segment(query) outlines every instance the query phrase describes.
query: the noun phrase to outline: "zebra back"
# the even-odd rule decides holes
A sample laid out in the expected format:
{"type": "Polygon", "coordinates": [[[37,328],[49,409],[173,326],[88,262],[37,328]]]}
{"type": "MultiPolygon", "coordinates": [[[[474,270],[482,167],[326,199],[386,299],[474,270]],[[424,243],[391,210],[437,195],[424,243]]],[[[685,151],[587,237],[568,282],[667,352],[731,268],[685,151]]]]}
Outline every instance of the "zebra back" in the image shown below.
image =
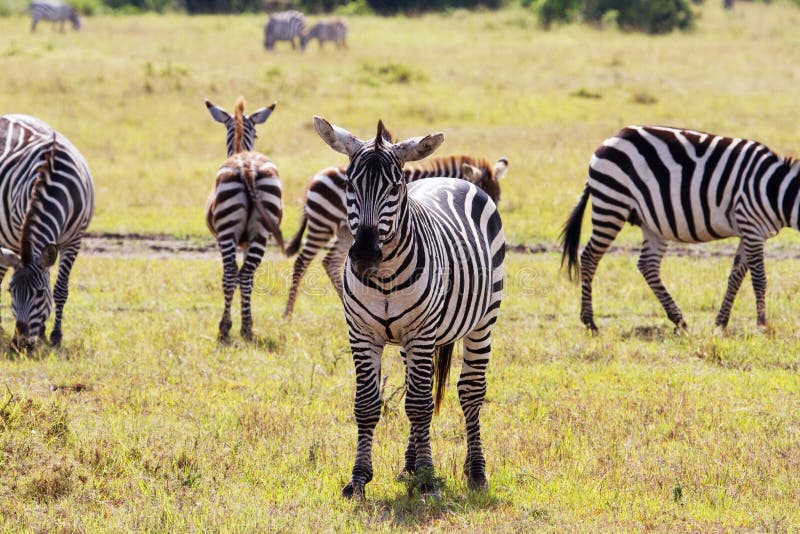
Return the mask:
{"type": "Polygon", "coordinates": [[[404,173],[407,182],[412,182],[420,179],[432,177],[450,177],[466,179],[473,183],[489,195],[495,203],[499,201],[500,195],[500,180],[506,175],[509,161],[505,158],[500,158],[493,167],[486,158],[464,155],[451,155],[440,157],[430,158],[419,162],[409,163],[404,166],[404,173]]]}

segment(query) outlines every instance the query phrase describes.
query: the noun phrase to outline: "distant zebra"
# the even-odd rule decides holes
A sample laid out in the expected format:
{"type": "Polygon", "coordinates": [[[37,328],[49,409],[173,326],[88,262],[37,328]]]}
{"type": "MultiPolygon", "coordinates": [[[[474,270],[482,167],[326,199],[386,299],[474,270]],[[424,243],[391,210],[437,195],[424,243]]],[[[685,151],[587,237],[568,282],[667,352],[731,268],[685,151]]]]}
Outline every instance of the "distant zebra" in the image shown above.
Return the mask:
{"type": "Polygon", "coordinates": [[[255,125],[265,122],[275,108],[276,102],[267,108],[263,108],[248,116],[244,114],[245,100],[240,97],[236,102],[233,116],[206,100],[206,105],[213,119],[226,125],[228,158],[218,171],[215,185],[209,197],[206,207],[206,218],[207,226],[218,242],[223,262],[223,275],[222,282],[225,301],[223,314],[219,326],[219,335],[222,340],[227,338],[232,325],[230,310],[234,290],[239,284],[241,296],[241,335],[247,339],[252,338],[252,316],[250,303],[254,274],[261,262],[270,233],[283,250],[283,238],[279,227],[282,216],[281,187],[278,171],[274,163],[262,154],[252,151],[255,138],[255,125]],[[237,264],[236,253],[238,247],[244,250],[244,260],[240,270],[237,264]]]}
{"type": "Polygon", "coordinates": [[[83,236],[93,214],[94,198],[92,178],[85,160],[72,143],[41,120],[25,115],[4,115],[0,119],[0,245],[0,281],[9,267],[14,269],[10,284],[11,307],[16,320],[14,346],[21,349],[33,348],[37,338],[45,338],[45,323],[49,317],[54,299],[56,307],[50,342],[58,346],[62,338],[62,314],[68,295],[69,276],[83,236]],[[60,255],[56,284],[51,294],[49,269],[55,262],[60,255]]]}
{"type": "Polygon", "coordinates": [[[375,140],[364,141],[316,116],[315,126],[322,139],[335,150],[349,155],[346,189],[347,220],[355,240],[349,252],[344,275],[344,307],[356,374],[355,415],[358,431],[356,454],[350,482],[341,490],[344,498],[364,498],[365,486],[372,478],[372,445],[374,429],[381,415],[381,357],[385,344],[400,344],[406,367],[406,412],[411,424],[405,459],[405,471],[419,475],[421,493],[433,491],[427,475],[433,475],[430,435],[431,419],[442,400],[455,341],[464,338],[463,364],[457,390],[465,418],[467,449],[464,469],[470,488],[481,489],[487,487],[479,417],[486,390],[485,374],[491,351],[490,333],[498,315],[502,295],[505,242],[499,213],[491,199],[468,181],[444,178],[405,183],[402,164],[428,156],[441,144],[445,136],[440,133],[392,144],[379,121],[375,140]]]}
{"type": "Polygon", "coordinates": [[[38,21],[43,20],[60,23],[60,31],[64,31],[65,21],[69,20],[75,30],[80,30],[80,22],[77,11],[72,7],[61,2],[40,0],[35,0],[29,4],[29,11],[32,21],[31,32],[35,32],[38,21]]]}
{"type": "MultiPolygon", "coordinates": [[[[295,261],[291,286],[284,313],[284,318],[292,316],[300,284],[312,260],[323,247],[330,245],[330,249],[323,260],[323,266],[338,295],[342,298],[342,269],[347,251],[352,243],[352,237],[346,223],[345,198],[346,169],[342,167],[331,167],[319,171],[312,179],[307,188],[300,229],[288,244],[286,250],[288,257],[301,252],[295,261]],[[307,228],[308,233],[300,251],[302,239],[307,228]]],[[[507,158],[501,158],[492,166],[487,159],[460,155],[432,158],[416,164],[410,163],[404,166],[404,175],[407,182],[434,177],[449,177],[466,179],[481,188],[497,203],[500,196],[500,180],[506,173],[509,164],[507,158]]]]}
{"type": "Polygon", "coordinates": [[[347,27],[344,21],[340,19],[332,19],[334,20],[322,21],[317,23],[307,30],[303,31],[300,37],[301,47],[304,51],[309,41],[317,39],[321,49],[325,41],[335,42],[336,48],[347,48],[346,38],[347,34],[347,27]]]}
{"type": "Polygon", "coordinates": [[[638,267],[673,323],[680,329],[686,326],[682,313],[660,280],[660,265],[669,241],[696,243],[736,236],[741,238],[733,263],[726,293],[716,320],[717,326],[726,327],[737,291],[749,268],[755,293],[758,325],[766,325],[765,291],[766,283],[763,260],[765,240],[775,235],[784,227],[800,228],[800,163],[790,158],[781,158],[761,143],[744,139],[723,137],[696,131],[662,127],[630,126],[603,142],[591,159],[587,184],[580,199],[564,226],[562,264],[567,261],[571,276],[580,275],[582,289],[581,320],[591,330],[596,331],[592,306],[592,280],[598,263],[626,221],[641,227],[644,239],[638,267]],[[592,201],[592,235],[578,262],[577,254],[583,213],[590,197],[592,201]]]}
{"type": "Polygon", "coordinates": [[[267,50],[273,50],[276,41],[289,41],[293,49],[295,49],[295,39],[302,42],[301,35],[305,28],[305,17],[301,12],[292,10],[270,14],[268,21],[264,27],[264,45],[267,50]]]}

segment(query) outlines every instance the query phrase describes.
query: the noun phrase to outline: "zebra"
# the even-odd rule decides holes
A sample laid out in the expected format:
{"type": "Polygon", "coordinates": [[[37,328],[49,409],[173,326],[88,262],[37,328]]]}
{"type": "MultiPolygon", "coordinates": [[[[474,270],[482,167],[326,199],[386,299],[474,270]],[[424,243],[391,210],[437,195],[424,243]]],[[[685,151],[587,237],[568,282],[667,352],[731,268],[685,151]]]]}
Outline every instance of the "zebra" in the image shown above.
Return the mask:
{"type": "Polygon", "coordinates": [[[305,16],[299,11],[292,10],[270,14],[268,21],[264,27],[264,45],[267,50],[273,50],[276,41],[289,41],[293,49],[296,49],[295,42],[296,37],[302,43],[301,35],[305,28],[305,16]]]}
{"type": "Polygon", "coordinates": [[[11,308],[16,321],[12,345],[19,350],[34,348],[37,338],[45,338],[45,325],[55,300],[55,315],[50,337],[51,344],[57,346],[61,344],[63,309],[67,300],[69,277],[83,237],[94,212],[94,194],[92,177],[84,157],[67,138],[39,119],[30,116],[15,114],[0,117],[0,235],[0,282],[10,267],[14,269],[10,284],[11,308]],[[57,281],[51,292],[49,269],[59,258],[57,281]]]}
{"type": "Polygon", "coordinates": [[[224,310],[219,325],[219,339],[227,340],[232,324],[230,310],[234,289],[239,285],[241,297],[241,336],[246,339],[252,339],[252,315],[250,305],[254,274],[261,262],[270,233],[283,250],[283,238],[279,227],[282,216],[281,187],[278,170],[275,164],[262,154],[252,151],[255,137],[255,125],[265,122],[277,104],[261,109],[248,116],[244,114],[245,101],[241,96],[236,102],[233,116],[208,101],[205,102],[213,119],[226,125],[227,132],[228,158],[219,169],[214,186],[206,204],[206,222],[220,249],[223,265],[222,283],[224,295],[224,310]],[[244,259],[240,270],[237,264],[236,253],[238,247],[244,251],[244,259]]]}
{"type": "MultiPolygon", "coordinates": [[[[323,266],[340,299],[342,298],[342,269],[347,251],[352,243],[352,237],[346,223],[345,198],[345,185],[347,178],[345,167],[329,167],[315,174],[307,188],[300,229],[287,245],[285,253],[290,257],[300,251],[295,261],[289,294],[283,316],[288,319],[293,313],[300,284],[312,260],[323,247],[330,244],[330,248],[323,261],[323,266]],[[307,228],[308,233],[301,249],[301,242],[307,228]]],[[[453,155],[445,157],[432,158],[417,164],[405,164],[404,177],[407,182],[433,177],[449,177],[466,179],[478,186],[496,203],[500,197],[500,180],[505,176],[508,166],[508,160],[502,157],[492,166],[486,159],[463,155],[453,155]]]]}
{"type": "Polygon", "coordinates": [[[800,228],[800,163],[794,159],[781,157],[759,142],[670,127],[629,126],[603,142],[591,159],[587,183],[562,232],[562,267],[566,261],[571,278],[581,274],[581,321],[592,331],[597,331],[592,308],[592,280],[598,263],[626,221],[642,228],[643,242],[638,268],[678,331],[687,327],[683,315],[661,281],[660,266],[668,241],[696,243],[736,236],[740,238],[724,298],[715,323],[723,329],[727,326],[735,296],[746,273],[750,269],[756,301],[757,325],[766,327],[764,242],[784,227],[800,228]],[[592,202],[592,234],[578,262],[577,254],[583,213],[590,197],[592,202]]]}
{"type": "Polygon", "coordinates": [[[304,50],[309,42],[316,38],[321,49],[325,41],[329,41],[334,42],[336,48],[347,48],[346,38],[347,34],[347,26],[343,20],[337,18],[330,20],[318,22],[309,29],[303,31],[300,36],[301,49],[304,50]]]}
{"type": "Polygon", "coordinates": [[[357,450],[351,479],[341,491],[344,498],[362,498],[373,473],[371,456],[373,432],[381,414],[381,355],[385,344],[400,344],[406,367],[406,412],[411,425],[403,470],[416,476],[422,493],[435,490],[427,475],[434,475],[429,432],[433,413],[442,401],[455,341],[464,338],[463,364],[457,390],[465,418],[467,451],[464,469],[470,488],[481,489],[488,487],[480,434],[479,414],[486,392],[485,372],[491,352],[490,333],[497,319],[502,296],[505,243],[500,216],[492,199],[468,181],[449,178],[421,180],[407,184],[403,176],[403,163],[427,157],[445,140],[442,133],[413,138],[393,145],[380,121],[375,139],[365,141],[315,115],[315,130],[331,148],[348,155],[346,197],[348,225],[355,238],[349,251],[344,274],[344,308],[356,375],[354,412],[358,428],[357,450]]]}
{"type": "Polygon", "coordinates": [[[41,0],[35,0],[29,4],[29,11],[32,21],[31,32],[35,32],[39,20],[45,20],[60,23],[60,32],[64,31],[65,21],[69,20],[75,30],[80,30],[80,22],[77,11],[72,7],[59,1],[41,0]]]}

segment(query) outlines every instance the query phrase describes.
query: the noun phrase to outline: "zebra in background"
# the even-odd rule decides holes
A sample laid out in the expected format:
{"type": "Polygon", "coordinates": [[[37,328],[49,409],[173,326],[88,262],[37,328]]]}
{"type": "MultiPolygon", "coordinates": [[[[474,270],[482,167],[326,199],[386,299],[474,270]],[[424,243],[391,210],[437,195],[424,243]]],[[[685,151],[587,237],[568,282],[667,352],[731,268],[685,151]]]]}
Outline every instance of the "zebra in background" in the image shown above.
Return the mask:
{"type": "Polygon", "coordinates": [[[60,31],[64,32],[65,21],[69,20],[75,30],[80,30],[80,22],[77,11],[72,7],[61,2],[45,0],[35,0],[29,4],[29,11],[32,21],[31,32],[35,32],[39,20],[51,21],[54,23],[60,23],[60,31]]]}
{"type": "MultiPolygon", "coordinates": [[[[340,299],[342,298],[342,269],[347,251],[352,243],[352,237],[346,223],[345,198],[346,169],[342,167],[331,167],[319,171],[312,179],[307,188],[300,229],[285,248],[288,257],[301,252],[295,261],[289,294],[283,317],[287,318],[292,315],[301,282],[312,260],[323,247],[330,245],[330,249],[323,259],[323,266],[340,299]],[[307,228],[308,232],[300,250],[301,242],[307,228]]],[[[506,173],[509,161],[503,157],[492,166],[487,159],[461,155],[452,155],[439,158],[434,158],[415,164],[405,164],[404,177],[407,182],[434,177],[449,177],[465,179],[473,183],[489,195],[495,203],[500,199],[500,181],[506,173]]]]}
{"type": "Polygon", "coordinates": [[[381,357],[385,344],[400,344],[406,367],[406,413],[411,423],[404,470],[417,475],[423,494],[435,490],[427,477],[433,474],[430,434],[431,419],[442,400],[455,341],[464,338],[464,353],[458,392],[465,418],[467,449],[464,471],[471,488],[486,489],[485,461],[481,444],[479,415],[486,391],[485,373],[491,352],[490,335],[497,318],[502,297],[505,244],[499,212],[489,197],[468,181],[444,178],[405,183],[402,164],[428,156],[444,141],[442,132],[391,144],[380,121],[375,140],[363,141],[320,117],[313,118],[318,133],[330,147],[349,156],[346,187],[347,220],[355,240],[349,252],[344,275],[344,307],[356,374],[355,415],[358,428],[357,450],[351,479],[341,492],[345,498],[364,498],[365,486],[372,478],[372,445],[374,429],[381,415],[381,357]]]}
{"type": "Polygon", "coordinates": [[[344,21],[340,19],[329,20],[318,22],[309,29],[302,32],[300,39],[301,49],[304,50],[309,42],[314,39],[318,39],[319,47],[323,47],[324,42],[329,41],[335,43],[336,48],[347,48],[346,38],[347,34],[347,27],[344,21]]]}
{"type": "Polygon", "coordinates": [[[295,49],[295,38],[302,43],[301,36],[305,28],[305,17],[301,12],[292,10],[270,14],[268,21],[264,27],[264,45],[267,50],[273,50],[276,41],[289,41],[293,49],[295,49]]]}
{"type": "Polygon", "coordinates": [[[212,117],[226,126],[229,157],[218,170],[215,184],[206,204],[206,224],[216,239],[222,256],[223,272],[224,311],[219,324],[219,339],[227,339],[232,325],[230,310],[234,291],[238,283],[241,296],[241,335],[246,339],[252,338],[252,316],[250,304],[254,273],[261,263],[269,235],[274,237],[283,250],[283,238],[279,227],[282,216],[281,187],[278,171],[274,163],[262,154],[252,151],[255,137],[255,125],[265,122],[275,108],[276,103],[255,112],[248,117],[244,113],[245,100],[240,97],[236,102],[233,116],[208,101],[206,105],[212,117]],[[236,253],[238,247],[244,251],[244,259],[240,270],[237,264],[236,253]]]}
{"type": "Polygon", "coordinates": [[[696,243],[736,236],[740,238],[724,298],[715,323],[723,329],[727,326],[735,297],[745,275],[750,269],[756,301],[757,325],[766,326],[764,251],[765,241],[784,227],[800,228],[800,163],[790,158],[782,158],[761,143],[745,139],[724,137],[690,130],[663,127],[629,126],[603,142],[591,159],[587,183],[579,201],[566,222],[562,235],[562,267],[566,260],[571,277],[580,276],[582,290],[581,321],[596,332],[592,306],[592,280],[598,263],[626,221],[642,228],[643,242],[638,268],[678,330],[686,327],[682,312],[660,280],[660,265],[669,241],[696,243]],[[579,262],[577,256],[583,214],[590,197],[592,202],[592,234],[579,262]]]}
{"type": "Polygon", "coordinates": [[[45,325],[55,299],[55,314],[50,340],[57,347],[62,339],[62,323],[63,309],[68,297],[69,276],[83,236],[94,212],[94,195],[92,178],[86,160],[72,143],[41,120],[25,115],[4,115],[0,120],[0,238],[0,282],[10,267],[14,269],[10,284],[11,308],[16,321],[13,345],[19,349],[33,348],[37,338],[45,338],[45,325]],[[59,257],[57,281],[51,293],[49,269],[59,257]]]}

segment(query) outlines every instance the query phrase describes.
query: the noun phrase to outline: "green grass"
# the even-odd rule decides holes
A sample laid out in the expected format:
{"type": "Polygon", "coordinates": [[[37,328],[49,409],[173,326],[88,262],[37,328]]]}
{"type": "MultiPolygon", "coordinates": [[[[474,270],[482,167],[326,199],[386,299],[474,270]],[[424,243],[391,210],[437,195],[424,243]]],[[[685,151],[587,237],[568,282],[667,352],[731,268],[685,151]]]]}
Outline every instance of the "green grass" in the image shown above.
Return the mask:
{"type": "MultiPolygon", "coordinates": [[[[220,262],[213,256],[154,258],[141,252],[121,257],[83,254],[76,263],[64,323],[64,349],[0,354],[0,531],[499,531],[796,531],[800,480],[800,332],[795,232],[786,232],[767,246],[769,331],[756,329],[752,287],[745,281],[725,335],[713,329],[732,257],[666,257],[663,276],[690,324],[689,333],[676,336],[629,254],[611,254],[600,264],[594,290],[599,337],[587,336],[578,319],[579,289],[560,274],[557,254],[508,255],[506,292],[489,371],[489,394],[482,418],[490,491],[470,493],[460,472],[465,447],[463,422],[453,386],[433,426],[433,455],[444,484],[441,499],[421,499],[398,480],[408,429],[399,392],[403,374],[396,348],[385,353],[385,416],[376,430],[375,475],[363,503],[344,502],[338,495],[352,468],[356,430],[352,409],[354,382],[341,307],[318,264],[311,267],[292,322],[281,321],[292,261],[270,255],[257,273],[254,307],[256,341],[218,345],[215,334],[222,306],[220,262]]],[[[653,37],[567,26],[543,33],[526,13],[516,10],[402,18],[352,18],[349,51],[263,52],[260,16],[216,17],[151,16],[86,18],[81,33],[29,32],[25,17],[0,18],[0,111],[36,114],[64,132],[86,155],[96,179],[97,209],[92,231],[156,232],[207,240],[202,211],[216,168],[224,158],[224,130],[207,115],[204,97],[227,108],[242,93],[252,109],[279,100],[277,111],[261,129],[257,147],[277,161],[284,181],[285,235],[296,229],[306,181],[318,168],[344,162],[315,135],[310,117],[317,113],[365,138],[373,134],[379,116],[399,138],[441,130],[448,134],[441,154],[463,152],[511,160],[500,206],[510,242],[552,244],[582,188],[589,156],[601,141],[628,123],[666,123],[761,140],[783,154],[800,148],[796,116],[800,11],[787,6],[741,3],[730,13],[707,1],[695,33],[653,37]]],[[[7,293],[2,299],[1,347],[8,347],[11,324],[7,293]]],[[[640,241],[639,231],[629,228],[618,240],[628,246],[640,241]]]]}

